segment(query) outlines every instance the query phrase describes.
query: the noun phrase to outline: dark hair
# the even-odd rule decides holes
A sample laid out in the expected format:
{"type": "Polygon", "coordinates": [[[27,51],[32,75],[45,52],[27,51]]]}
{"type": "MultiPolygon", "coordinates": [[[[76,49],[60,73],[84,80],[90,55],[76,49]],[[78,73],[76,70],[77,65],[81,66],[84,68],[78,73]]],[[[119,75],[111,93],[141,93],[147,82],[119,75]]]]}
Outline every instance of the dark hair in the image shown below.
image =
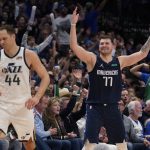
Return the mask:
{"type": "Polygon", "coordinates": [[[6,30],[7,32],[7,33],[11,34],[15,34],[16,33],[14,28],[12,27],[14,26],[8,25],[4,25],[0,26],[0,32],[2,30],[6,30]]]}
{"type": "Polygon", "coordinates": [[[114,39],[111,35],[105,34],[101,36],[100,35],[100,40],[103,39],[110,39],[112,43],[114,43],[114,39]]]}
{"type": "Polygon", "coordinates": [[[28,36],[27,40],[28,38],[28,40],[35,39],[35,37],[33,36],[28,36]]]}

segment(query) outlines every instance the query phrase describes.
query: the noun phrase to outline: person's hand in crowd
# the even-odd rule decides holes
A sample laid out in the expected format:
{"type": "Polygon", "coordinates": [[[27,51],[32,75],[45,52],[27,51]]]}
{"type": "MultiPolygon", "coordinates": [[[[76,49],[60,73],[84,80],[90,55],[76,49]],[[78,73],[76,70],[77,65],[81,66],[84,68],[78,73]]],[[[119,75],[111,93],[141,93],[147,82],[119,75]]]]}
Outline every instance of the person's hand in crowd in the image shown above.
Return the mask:
{"type": "Polygon", "coordinates": [[[57,128],[52,128],[52,126],[49,130],[51,135],[56,135],[57,133],[57,128]]]}
{"type": "Polygon", "coordinates": [[[56,40],[52,40],[52,47],[55,48],[56,48],[56,44],[57,44],[56,40]]]}
{"type": "Polygon", "coordinates": [[[80,97],[80,99],[83,99],[87,97],[88,95],[88,90],[84,88],[81,90],[80,97]]]}
{"type": "Polygon", "coordinates": [[[58,65],[56,66],[54,66],[53,71],[53,72],[55,76],[58,76],[61,70],[60,71],[60,66],[58,65]]]}
{"type": "Polygon", "coordinates": [[[149,71],[150,69],[150,65],[149,64],[143,63],[142,66],[142,68],[146,70],[147,71],[149,71]]]}
{"type": "Polygon", "coordinates": [[[108,139],[106,131],[107,130],[103,127],[101,127],[99,137],[100,140],[105,143],[108,143],[108,139]]]}
{"type": "Polygon", "coordinates": [[[145,138],[143,142],[146,147],[149,147],[150,146],[150,142],[145,138]]]}
{"type": "Polygon", "coordinates": [[[69,138],[73,138],[77,137],[77,134],[73,133],[75,132],[71,132],[67,134],[69,138]]]}
{"type": "Polygon", "coordinates": [[[105,136],[102,141],[102,142],[107,143],[108,143],[108,137],[105,136]]]}
{"type": "Polygon", "coordinates": [[[80,88],[79,86],[75,85],[73,85],[73,92],[77,92],[77,94],[80,88]]]}

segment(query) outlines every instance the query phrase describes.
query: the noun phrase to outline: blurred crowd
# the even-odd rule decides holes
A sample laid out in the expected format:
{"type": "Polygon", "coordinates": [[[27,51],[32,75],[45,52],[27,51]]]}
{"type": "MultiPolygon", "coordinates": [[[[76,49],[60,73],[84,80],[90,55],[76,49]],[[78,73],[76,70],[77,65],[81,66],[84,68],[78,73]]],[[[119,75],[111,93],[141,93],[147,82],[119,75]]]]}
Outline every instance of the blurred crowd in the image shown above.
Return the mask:
{"type": "MultiPolygon", "coordinates": [[[[71,22],[70,22],[73,9],[77,6],[80,16],[77,28],[78,43],[88,51],[98,53],[99,41],[99,37],[106,33],[114,37],[114,49],[112,54],[114,57],[122,55],[128,55],[140,50],[143,43],[149,34],[150,26],[149,16],[150,0],[99,0],[101,1],[91,0],[88,1],[84,0],[80,1],[76,0],[69,1],[43,0],[2,0],[0,3],[0,25],[7,24],[11,24],[16,30],[16,40],[18,45],[23,46],[36,52],[49,73],[50,81],[49,87],[37,106],[34,108],[35,120],[35,132],[37,149],[41,150],[81,150],[83,146],[83,140],[86,115],[86,98],[88,94],[88,76],[86,68],[86,65],[77,58],[69,47],[69,35],[71,22]],[[34,21],[30,18],[33,6],[36,6],[34,21]]],[[[134,66],[127,68],[122,71],[122,95],[119,104],[119,108],[123,117],[126,133],[126,140],[129,150],[148,150],[150,146],[150,76],[150,67],[149,63],[150,55],[148,55],[147,58],[134,66]]],[[[38,89],[40,81],[39,77],[33,72],[31,70],[31,88],[32,94],[33,96],[38,89]]],[[[99,140],[104,143],[109,143],[106,130],[103,127],[100,131],[99,140]]]]}

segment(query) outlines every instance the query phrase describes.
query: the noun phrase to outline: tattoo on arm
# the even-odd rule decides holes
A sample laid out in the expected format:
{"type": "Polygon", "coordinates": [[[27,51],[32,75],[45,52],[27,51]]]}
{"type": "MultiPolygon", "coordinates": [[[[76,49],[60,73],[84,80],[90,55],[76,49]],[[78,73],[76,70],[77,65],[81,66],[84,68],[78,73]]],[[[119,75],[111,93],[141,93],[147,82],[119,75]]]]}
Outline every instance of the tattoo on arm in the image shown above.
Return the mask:
{"type": "Polygon", "coordinates": [[[149,51],[150,49],[150,35],[149,37],[144,45],[142,46],[141,51],[144,53],[149,51]]]}

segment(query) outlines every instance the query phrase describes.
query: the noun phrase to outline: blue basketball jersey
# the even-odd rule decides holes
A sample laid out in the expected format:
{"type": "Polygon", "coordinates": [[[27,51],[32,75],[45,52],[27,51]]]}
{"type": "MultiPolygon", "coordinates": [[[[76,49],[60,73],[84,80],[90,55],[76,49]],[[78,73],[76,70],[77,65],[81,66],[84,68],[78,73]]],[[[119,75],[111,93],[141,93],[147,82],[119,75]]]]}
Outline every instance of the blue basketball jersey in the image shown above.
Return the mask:
{"type": "Polygon", "coordinates": [[[87,103],[116,103],[120,100],[121,96],[122,85],[121,79],[121,73],[120,64],[118,58],[113,58],[113,60],[111,62],[107,63],[102,60],[98,55],[97,57],[96,64],[91,72],[89,72],[89,93],[87,101],[87,103]]]}

